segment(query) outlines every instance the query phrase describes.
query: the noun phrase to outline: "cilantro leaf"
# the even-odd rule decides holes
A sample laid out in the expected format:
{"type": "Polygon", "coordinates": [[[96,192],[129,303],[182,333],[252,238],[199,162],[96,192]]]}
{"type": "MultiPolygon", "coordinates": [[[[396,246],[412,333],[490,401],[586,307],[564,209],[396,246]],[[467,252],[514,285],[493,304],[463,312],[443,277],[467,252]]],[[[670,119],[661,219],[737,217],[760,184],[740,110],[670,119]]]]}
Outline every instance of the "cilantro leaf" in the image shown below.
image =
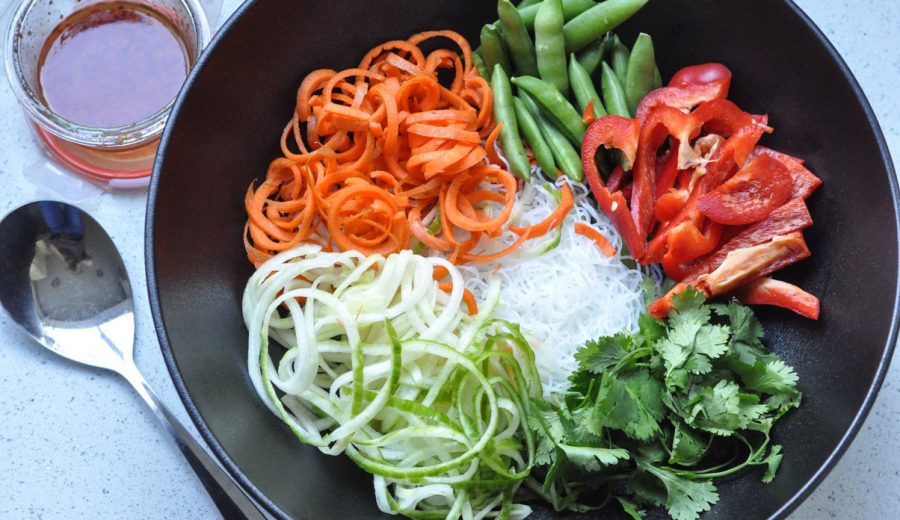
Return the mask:
{"type": "Polygon", "coordinates": [[[728,342],[730,334],[729,328],[723,325],[708,325],[701,328],[697,333],[694,345],[694,352],[705,356],[710,359],[714,359],[719,357],[728,352],[728,342]]]}
{"type": "Polygon", "coordinates": [[[685,372],[695,375],[703,375],[713,370],[712,361],[726,354],[729,350],[730,328],[724,325],[710,323],[711,315],[711,307],[703,304],[702,293],[685,291],[680,297],[676,296],[675,301],[676,310],[670,314],[667,331],[668,336],[655,342],[654,347],[660,355],[666,370],[666,385],[671,390],[686,390],[690,378],[685,372]]]}
{"type": "Polygon", "coordinates": [[[619,448],[602,448],[564,445],[560,445],[560,448],[570,462],[589,472],[595,472],[600,470],[602,466],[609,466],[617,464],[623,460],[628,460],[630,456],[627,450],[619,448]]]}
{"type": "Polygon", "coordinates": [[[780,359],[774,359],[767,362],[761,359],[748,369],[736,365],[735,370],[740,376],[747,389],[758,392],[773,395],[790,392],[796,388],[798,377],[793,368],[787,365],[780,359]]]}
{"type": "Polygon", "coordinates": [[[643,520],[641,512],[634,503],[625,499],[621,497],[616,497],[617,500],[625,513],[630,516],[634,520],[643,520]]]}
{"type": "Polygon", "coordinates": [[[638,465],[661,481],[666,491],[666,497],[665,506],[670,516],[675,520],[694,520],[698,518],[700,513],[710,510],[712,505],[716,503],[719,497],[715,487],[712,482],[706,480],[702,481],[694,481],[678,475],[668,470],[639,462],[638,465]]]}
{"type": "Polygon", "coordinates": [[[677,318],[670,316],[670,320],[678,319],[682,319],[690,321],[697,321],[701,323],[705,323],[709,321],[711,308],[705,304],[705,298],[704,294],[691,287],[679,294],[674,296],[673,301],[674,307],[677,312],[677,318]]]}
{"type": "Polygon", "coordinates": [[[680,421],[675,422],[675,428],[673,436],[671,456],[669,458],[669,464],[676,464],[684,466],[691,466],[697,464],[705,455],[709,445],[708,441],[704,439],[701,433],[691,428],[680,421]]]}
{"type": "Polygon", "coordinates": [[[641,340],[641,345],[651,345],[658,340],[664,337],[666,330],[664,325],[659,321],[650,315],[645,313],[639,317],[639,329],[638,336],[641,340]]]}
{"type": "Polygon", "coordinates": [[[765,405],[760,405],[758,395],[741,393],[738,385],[732,381],[721,380],[715,387],[702,387],[690,402],[690,415],[684,419],[690,425],[721,436],[730,436],[734,431],[746,428],[750,422],[758,418],[768,410],[765,405]]]}
{"type": "Polygon", "coordinates": [[[667,497],[667,492],[665,487],[660,480],[648,472],[643,470],[639,466],[629,479],[627,484],[628,488],[636,497],[649,504],[660,507],[665,505],[667,497]]]}
{"type": "Polygon", "coordinates": [[[555,459],[555,452],[557,444],[563,441],[565,430],[559,416],[550,403],[540,399],[532,399],[532,413],[527,416],[526,420],[528,427],[538,434],[538,441],[535,454],[535,463],[539,465],[551,465],[555,459]]]}
{"type": "Polygon", "coordinates": [[[767,484],[773,481],[783,458],[782,449],[782,445],[773,445],[768,456],[763,462],[768,466],[762,478],[762,482],[767,484]]]}
{"type": "Polygon", "coordinates": [[[639,370],[626,375],[615,375],[605,374],[602,380],[599,399],[594,410],[596,420],[607,427],[620,430],[635,440],[649,440],[659,429],[658,422],[664,417],[665,409],[662,400],[663,384],[657,379],[650,376],[649,370],[639,370]]]}
{"type": "Polygon", "coordinates": [[[589,341],[575,353],[575,358],[580,364],[580,369],[596,375],[601,375],[619,363],[626,354],[626,348],[630,343],[630,338],[624,334],[618,334],[611,337],[604,337],[594,341],[589,341]]]}
{"type": "Polygon", "coordinates": [[[764,335],[763,327],[749,307],[740,304],[735,300],[732,301],[726,305],[719,304],[711,306],[717,315],[728,318],[734,337],[734,341],[756,346],[761,346],[761,340],[764,335]]]}

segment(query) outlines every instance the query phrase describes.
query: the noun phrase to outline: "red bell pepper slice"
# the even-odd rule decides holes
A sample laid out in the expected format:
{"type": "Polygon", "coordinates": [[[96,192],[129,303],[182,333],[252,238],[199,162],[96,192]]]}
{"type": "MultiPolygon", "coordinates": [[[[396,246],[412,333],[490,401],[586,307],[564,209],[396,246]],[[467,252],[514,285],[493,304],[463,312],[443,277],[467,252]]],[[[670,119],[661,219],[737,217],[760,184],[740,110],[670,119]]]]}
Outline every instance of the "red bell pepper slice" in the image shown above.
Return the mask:
{"type": "Polygon", "coordinates": [[[682,110],[690,110],[707,101],[727,97],[728,87],[721,83],[709,83],[706,84],[664,87],[653,91],[646,95],[640,103],[636,112],[637,119],[643,122],[651,111],[659,107],[666,106],[682,110]]]}
{"type": "Polygon", "coordinates": [[[625,179],[626,173],[620,164],[617,164],[611,173],[607,181],[606,188],[611,192],[619,191],[621,189],[625,179]]]}
{"type": "Polygon", "coordinates": [[[722,264],[729,253],[733,251],[758,245],[771,240],[775,237],[785,235],[808,228],[814,224],[804,201],[800,199],[793,199],[771,213],[765,219],[750,226],[721,246],[718,250],[704,258],[693,263],[690,267],[690,275],[684,280],[689,283],[694,282],[701,276],[712,272],[722,264]]]}
{"type": "Polygon", "coordinates": [[[690,114],[686,114],[675,108],[662,105],[651,112],[641,126],[639,145],[634,170],[634,186],[631,201],[631,209],[638,231],[644,236],[648,235],[653,224],[658,150],[671,135],[679,143],[684,143],[675,151],[680,164],[683,148],[690,150],[690,142],[700,130],[699,121],[690,114]]]}
{"type": "Polygon", "coordinates": [[[650,315],[658,319],[665,318],[674,308],[674,304],[673,300],[674,296],[681,293],[689,287],[689,285],[685,283],[678,283],[665,295],[656,300],[649,306],[648,311],[650,315]]]}
{"type": "Polygon", "coordinates": [[[771,132],[772,128],[755,123],[748,126],[743,127],[730,137],[715,153],[706,166],[706,173],[692,190],[691,195],[681,212],[659,231],[649,243],[646,256],[642,261],[646,263],[655,263],[660,262],[666,251],[666,232],[670,229],[684,221],[691,220],[696,222],[703,217],[696,205],[696,200],[717,187],[725,181],[743,165],[764,133],[771,132]]]}
{"type": "Polygon", "coordinates": [[[732,73],[727,67],[719,63],[709,63],[685,67],[679,71],[670,79],[669,87],[679,87],[691,85],[697,85],[713,83],[718,83],[722,85],[727,93],[732,79],[732,73]]]}
{"type": "Polygon", "coordinates": [[[645,234],[640,234],[627,204],[625,197],[621,191],[612,192],[603,184],[596,162],[596,154],[600,146],[621,150],[630,164],[635,159],[640,134],[640,126],[637,121],[614,116],[606,116],[595,121],[590,125],[583,140],[581,153],[585,177],[597,201],[598,205],[610,218],[622,237],[632,256],[637,259],[643,256],[646,246],[645,234]]]}
{"type": "Polygon", "coordinates": [[[742,110],[734,103],[726,99],[715,99],[702,104],[693,111],[693,115],[703,122],[704,127],[708,132],[721,135],[725,137],[729,137],[743,127],[751,125],[761,120],[762,116],[754,116],[742,110]]]}
{"type": "Polygon", "coordinates": [[[780,162],[766,155],[760,155],[745,166],[730,179],[712,191],[696,200],[697,208],[708,218],[721,224],[730,225],[744,225],[760,221],[775,209],[784,204],[789,198],[793,189],[793,183],[787,168],[780,162]]]}
{"type": "Polygon", "coordinates": [[[707,63],[683,68],[674,75],[668,86],[649,93],[641,102],[637,110],[637,117],[640,121],[644,121],[647,115],[655,108],[659,106],[668,106],[683,110],[689,110],[705,102],[715,99],[724,99],[728,97],[732,76],[731,70],[719,63],[707,63]]]}
{"type": "Polygon", "coordinates": [[[702,191],[699,195],[705,194],[719,186],[745,165],[763,134],[773,132],[772,128],[767,126],[767,118],[762,115],[762,121],[755,121],[751,124],[740,128],[726,140],[725,144],[714,154],[707,168],[707,173],[700,184],[702,191]]]}
{"type": "Polygon", "coordinates": [[[684,269],[684,264],[674,257],[671,253],[667,253],[663,258],[661,262],[664,273],[670,278],[676,281],[680,281],[689,274],[684,269]]]}
{"type": "Polygon", "coordinates": [[[723,226],[715,222],[707,222],[705,233],[692,221],[686,221],[673,228],[668,234],[668,244],[667,255],[683,263],[687,263],[712,252],[719,243],[722,235],[723,226]]]}
{"type": "Polygon", "coordinates": [[[678,154],[679,144],[677,140],[673,140],[671,144],[671,149],[667,152],[662,160],[662,164],[659,168],[656,174],[655,196],[657,201],[673,187],[679,174],[678,163],[678,154]]]}
{"type": "Polygon", "coordinates": [[[757,146],[751,154],[751,159],[760,155],[767,155],[781,162],[788,170],[792,179],[793,187],[791,198],[797,198],[806,199],[822,184],[822,180],[805,167],[802,160],[770,149],[762,146],[757,146]]]}
{"type": "Polygon", "coordinates": [[[811,255],[800,231],[781,236],[777,236],[764,243],[731,251],[715,270],[697,277],[692,273],[685,276],[676,288],[652,304],[650,308],[651,314],[657,317],[665,316],[671,309],[673,296],[688,286],[694,287],[705,294],[708,298],[731,292],[750,281],[766,276],[787,266],[807,258],[811,255]]]}
{"type": "Polygon", "coordinates": [[[778,236],[767,242],[757,245],[735,250],[726,256],[725,261],[710,273],[702,276],[695,281],[687,281],[693,277],[690,273],[683,281],[703,287],[711,297],[730,292],[759,277],[766,276],[787,266],[809,257],[811,253],[806,244],[801,232],[795,232],[787,235],[778,236]]]}
{"type": "Polygon", "coordinates": [[[641,131],[641,125],[637,120],[614,116],[605,116],[595,121],[589,125],[582,142],[582,157],[587,168],[586,156],[591,159],[591,164],[595,164],[593,160],[600,146],[610,149],[620,150],[625,155],[626,163],[623,168],[628,171],[634,163],[638,148],[641,131]]]}
{"type": "Polygon", "coordinates": [[[813,320],[818,320],[820,313],[820,302],[818,298],[795,285],[786,282],[775,280],[769,277],[764,277],[742,287],[734,295],[743,303],[749,305],[772,305],[786,309],[813,320]]]}
{"type": "Polygon", "coordinates": [[[684,206],[689,197],[689,192],[685,189],[669,190],[658,199],[655,208],[655,217],[661,222],[667,222],[676,216],[684,206]]]}
{"type": "Polygon", "coordinates": [[[622,192],[609,193],[605,187],[595,185],[586,174],[593,193],[597,199],[598,205],[610,219],[622,237],[623,241],[628,248],[633,258],[638,259],[642,257],[645,251],[646,243],[642,235],[638,233],[632,216],[627,206],[626,200],[622,192]]]}

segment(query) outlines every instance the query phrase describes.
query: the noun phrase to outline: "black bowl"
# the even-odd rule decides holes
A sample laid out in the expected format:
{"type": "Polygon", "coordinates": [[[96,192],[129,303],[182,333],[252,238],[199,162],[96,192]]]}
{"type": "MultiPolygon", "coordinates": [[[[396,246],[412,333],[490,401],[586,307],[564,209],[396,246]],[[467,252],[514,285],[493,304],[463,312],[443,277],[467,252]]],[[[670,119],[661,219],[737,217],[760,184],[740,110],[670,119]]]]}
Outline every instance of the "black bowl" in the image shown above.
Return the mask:
{"type": "MultiPolygon", "coordinates": [[[[494,2],[483,0],[440,1],[398,0],[338,1],[252,0],[238,11],[204,54],[177,101],[162,142],[152,182],[147,217],[147,268],[152,308],[162,348],[179,393],[201,433],[230,472],[271,512],[282,518],[366,518],[378,516],[370,478],[344,458],[327,457],[302,444],[259,402],[246,374],[246,331],[241,320],[240,297],[250,272],[240,240],[245,219],[242,202],[248,185],[278,153],[278,139],[293,107],[295,90],[304,75],[315,68],[349,68],[373,45],[426,29],[453,28],[475,41],[481,24],[496,18],[494,2]]],[[[776,442],[784,445],[785,458],[775,484],[764,486],[754,472],[720,483],[721,499],[707,518],[785,517],[823,478],[857,433],[882,382],[896,338],[898,289],[898,189],[887,148],[872,111],[853,76],[826,38],[796,6],[785,0],[657,0],[619,31],[629,42],[639,29],[655,36],[664,77],[685,65],[711,61],[725,62],[735,73],[733,100],[753,113],[769,113],[776,133],[763,141],[770,146],[804,158],[826,184],[809,201],[816,224],[807,235],[814,257],[789,271],[786,276],[822,298],[822,320],[811,322],[780,311],[761,310],[769,344],[798,370],[806,402],[776,429],[776,442]]]]}

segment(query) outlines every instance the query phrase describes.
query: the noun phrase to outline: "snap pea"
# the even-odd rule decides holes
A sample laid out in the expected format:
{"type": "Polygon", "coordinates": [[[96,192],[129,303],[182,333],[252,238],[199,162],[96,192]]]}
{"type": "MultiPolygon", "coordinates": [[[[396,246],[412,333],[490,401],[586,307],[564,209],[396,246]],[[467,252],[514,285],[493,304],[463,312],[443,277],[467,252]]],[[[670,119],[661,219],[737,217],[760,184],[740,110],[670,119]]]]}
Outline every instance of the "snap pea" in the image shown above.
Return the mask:
{"type": "Polygon", "coordinates": [[[566,59],[565,42],[562,31],[564,21],[561,0],[544,0],[540,6],[535,21],[535,39],[537,59],[537,66],[541,79],[552,85],[564,95],[568,95],[569,87],[566,65],[566,59]]]}
{"type": "Polygon", "coordinates": [[[548,175],[552,177],[556,171],[556,164],[553,157],[552,151],[546,141],[541,132],[540,125],[518,96],[512,100],[520,131],[529,144],[536,161],[542,170],[548,175]]]}
{"type": "Polygon", "coordinates": [[[658,67],[659,66],[657,66],[654,71],[654,75],[653,86],[654,90],[657,89],[661,88],[663,84],[662,82],[662,78],[661,73],[658,67]]]}
{"type": "MultiPolygon", "coordinates": [[[[595,0],[562,0],[563,15],[567,21],[572,19],[598,4],[595,0]]],[[[518,9],[525,25],[532,31],[538,8],[543,1],[532,4],[526,5],[520,5],[518,9]]]]}
{"type": "Polygon", "coordinates": [[[624,44],[618,36],[614,34],[611,44],[609,61],[618,79],[620,84],[624,86],[626,82],[627,68],[630,56],[630,50],[624,44]]]}
{"type": "Polygon", "coordinates": [[[610,114],[628,118],[632,117],[624,90],[615,73],[609,65],[605,62],[600,66],[602,67],[601,78],[601,89],[605,108],[610,114]]]}
{"type": "Polygon", "coordinates": [[[483,78],[488,80],[490,79],[490,75],[487,70],[485,62],[480,50],[477,50],[472,53],[472,60],[478,74],[483,78]]]}
{"type": "Polygon", "coordinates": [[[512,100],[512,89],[508,75],[502,67],[494,67],[491,83],[491,87],[494,97],[494,114],[496,122],[504,124],[501,130],[501,138],[504,154],[509,164],[511,172],[521,178],[526,180],[530,178],[531,170],[530,164],[520,137],[515,111],[512,100]]]}
{"type": "Polygon", "coordinates": [[[596,40],[591,44],[577,53],[577,57],[578,61],[591,76],[595,72],[603,58],[607,48],[607,39],[603,38],[596,40]]]}
{"type": "Polygon", "coordinates": [[[536,4],[541,2],[543,0],[523,0],[518,4],[517,8],[520,9],[536,4]]]}
{"type": "Polygon", "coordinates": [[[497,8],[503,36],[508,46],[512,61],[518,74],[534,75],[538,74],[537,63],[535,53],[535,46],[527,30],[522,21],[518,11],[509,0],[499,0],[497,8]]]}
{"type": "Polygon", "coordinates": [[[625,90],[630,110],[634,114],[639,103],[653,88],[656,65],[652,39],[647,33],[641,33],[636,40],[631,52],[626,75],[625,90]]]}
{"type": "Polygon", "coordinates": [[[593,100],[593,111],[597,119],[606,116],[607,114],[594,85],[589,73],[579,62],[574,53],[570,56],[569,71],[569,77],[570,85],[583,115],[588,104],[593,100]]]}
{"type": "Polygon", "coordinates": [[[537,78],[529,76],[521,76],[511,80],[519,89],[528,93],[545,110],[552,120],[574,145],[580,148],[587,126],[583,121],[581,116],[577,111],[555,87],[537,78]]]}
{"type": "Polygon", "coordinates": [[[589,9],[566,23],[564,30],[567,52],[575,52],[582,49],[608,32],[614,29],[630,18],[646,4],[649,0],[607,0],[589,9]]]}
{"type": "Polygon", "coordinates": [[[492,74],[495,67],[498,64],[506,70],[510,70],[510,64],[505,44],[496,26],[492,24],[488,24],[482,27],[481,36],[481,48],[488,74],[492,74]]]}
{"type": "MultiPolygon", "coordinates": [[[[535,118],[558,166],[569,179],[578,182],[582,181],[584,177],[583,168],[579,151],[572,145],[564,134],[557,129],[549,119],[546,112],[541,108],[535,100],[525,92],[520,90],[519,97],[535,118]]],[[[551,179],[556,172],[547,172],[551,179]]]]}

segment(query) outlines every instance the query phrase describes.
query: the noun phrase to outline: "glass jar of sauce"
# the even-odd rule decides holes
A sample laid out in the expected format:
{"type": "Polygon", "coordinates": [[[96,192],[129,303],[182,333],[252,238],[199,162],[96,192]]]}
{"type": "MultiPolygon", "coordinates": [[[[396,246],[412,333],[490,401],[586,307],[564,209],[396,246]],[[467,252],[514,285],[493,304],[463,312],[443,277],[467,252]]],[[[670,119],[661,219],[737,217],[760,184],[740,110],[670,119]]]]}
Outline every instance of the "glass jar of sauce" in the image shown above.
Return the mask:
{"type": "Polygon", "coordinates": [[[161,134],[176,96],[189,71],[210,39],[210,28],[199,0],[24,0],[12,14],[6,45],[6,68],[12,89],[34,128],[39,141],[50,156],[68,170],[108,188],[135,188],[147,185],[161,134]]]}

